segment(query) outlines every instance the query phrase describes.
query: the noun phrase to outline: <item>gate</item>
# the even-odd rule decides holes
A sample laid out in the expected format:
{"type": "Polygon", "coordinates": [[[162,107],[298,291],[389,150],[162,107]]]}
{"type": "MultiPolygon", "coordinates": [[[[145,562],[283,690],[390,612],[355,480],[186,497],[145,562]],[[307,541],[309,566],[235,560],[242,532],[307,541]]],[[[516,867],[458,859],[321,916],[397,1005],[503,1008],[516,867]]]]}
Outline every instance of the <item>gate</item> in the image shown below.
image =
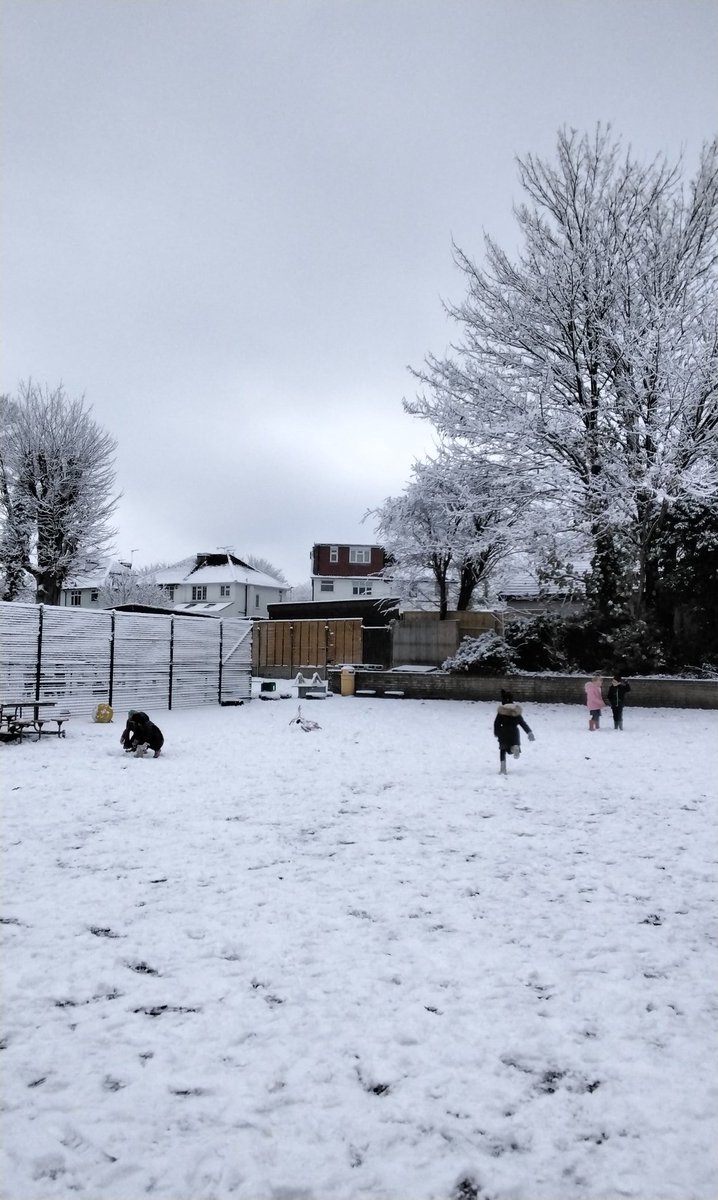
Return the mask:
{"type": "Polygon", "coordinates": [[[298,671],[326,671],[327,666],[339,663],[362,663],[362,618],[328,620],[317,619],[273,620],[255,623],[254,634],[253,673],[258,676],[285,673],[293,675],[298,671]]]}

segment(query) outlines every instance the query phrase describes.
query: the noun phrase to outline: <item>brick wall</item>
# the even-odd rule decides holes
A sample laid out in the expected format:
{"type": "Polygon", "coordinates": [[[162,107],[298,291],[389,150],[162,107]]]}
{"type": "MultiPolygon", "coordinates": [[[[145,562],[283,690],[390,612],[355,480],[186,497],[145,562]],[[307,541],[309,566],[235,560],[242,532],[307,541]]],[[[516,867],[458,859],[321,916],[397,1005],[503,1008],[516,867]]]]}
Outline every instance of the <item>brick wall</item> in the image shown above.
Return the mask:
{"type": "MultiPolygon", "coordinates": [[[[355,686],[363,688],[383,687],[404,692],[407,697],[421,699],[479,700],[499,701],[502,688],[510,689],[517,701],[580,704],[585,704],[584,685],[589,676],[514,676],[501,678],[454,675],[438,672],[425,673],[385,672],[357,669],[355,686]]],[[[675,679],[629,679],[632,688],[626,704],[638,707],[668,707],[718,709],[718,680],[706,681],[675,679]]],[[[330,691],[340,693],[340,670],[330,670],[328,674],[330,691]]]]}

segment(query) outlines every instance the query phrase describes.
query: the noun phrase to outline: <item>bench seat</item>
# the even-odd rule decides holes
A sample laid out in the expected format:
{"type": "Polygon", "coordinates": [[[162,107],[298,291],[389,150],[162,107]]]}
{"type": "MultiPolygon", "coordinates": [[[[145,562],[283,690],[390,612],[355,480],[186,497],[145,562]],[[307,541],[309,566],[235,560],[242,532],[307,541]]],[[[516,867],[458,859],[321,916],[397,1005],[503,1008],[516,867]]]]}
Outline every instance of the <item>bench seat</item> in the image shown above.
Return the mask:
{"type": "Polygon", "coordinates": [[[38,729],[38,735],[55,735],[59,737],[66,737],[66,731],[64,726],[71,718],[71,712],[62,711],[49,715],[42,715],[35,724],[38,729]],[[42,727],[47,724],[53,725],[57,727],[48,729],[42,727]]]}

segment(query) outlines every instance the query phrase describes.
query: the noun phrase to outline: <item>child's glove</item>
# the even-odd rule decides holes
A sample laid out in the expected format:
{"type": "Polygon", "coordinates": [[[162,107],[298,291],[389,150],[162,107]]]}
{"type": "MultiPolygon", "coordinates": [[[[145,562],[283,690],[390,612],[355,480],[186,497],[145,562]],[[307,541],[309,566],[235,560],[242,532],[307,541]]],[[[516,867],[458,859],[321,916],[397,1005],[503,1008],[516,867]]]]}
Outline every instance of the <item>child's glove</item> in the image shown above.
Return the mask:
{"type": "Polygon", "coordinates": [[[529,732],[527,736],[528,736],[528,740],[531,742],[535,742],[535,735],[531,732],[529,732]]]}

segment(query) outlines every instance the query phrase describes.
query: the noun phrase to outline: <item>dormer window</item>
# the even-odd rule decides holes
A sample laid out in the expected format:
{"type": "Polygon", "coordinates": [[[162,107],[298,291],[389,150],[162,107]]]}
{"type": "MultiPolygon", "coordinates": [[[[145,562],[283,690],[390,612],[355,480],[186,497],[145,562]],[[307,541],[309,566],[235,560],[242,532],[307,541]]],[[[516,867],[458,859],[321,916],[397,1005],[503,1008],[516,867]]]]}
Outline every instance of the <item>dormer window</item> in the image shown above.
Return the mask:
{"type": "Polygon", "coordinates": [[[349,552],[349,560],[350,564],[370,564],[371,560],[371,551],[370,547],[351,546],[349,552]]]}
{"type": "Polygon", "coordinates": [[[329,549],[329,559],[330,563],[338,563],[338,545],[332,545],[329,549]]]}

